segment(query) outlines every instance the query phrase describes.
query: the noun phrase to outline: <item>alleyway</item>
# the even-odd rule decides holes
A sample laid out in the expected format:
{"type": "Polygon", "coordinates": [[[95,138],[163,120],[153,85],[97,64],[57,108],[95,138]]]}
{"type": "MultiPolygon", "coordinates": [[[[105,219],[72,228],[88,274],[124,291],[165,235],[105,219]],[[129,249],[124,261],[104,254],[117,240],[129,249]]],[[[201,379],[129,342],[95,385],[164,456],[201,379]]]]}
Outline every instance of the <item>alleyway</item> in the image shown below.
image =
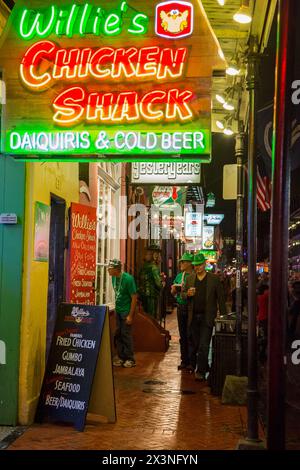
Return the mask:
{"type": "Polygon", "coordinates": [[[179,351],[176,320],[175,314],[167,316],[167,328],[171,331],[172,339],[168,353],[137,353],[137,367],[132,369],[114,368],[116,396],[117,420],[116,424],[87,424],[84,433],[80,433],[68,426],[48,424],[33,425],[8,448],[12,450],[30,449],[35,450],[44,449],[83,450],[109,450],[124,449],[131,450],[142,449],[189,450],[222,449],[226,450],[235,449],[238,440],[244,436],[246,421],[246,411],[245,407],[223,406],[218,398],[211,396],[210,391],[206,384],[195,382],[193,375],[177,371],[177,365],[179,361],[179,351]]]}

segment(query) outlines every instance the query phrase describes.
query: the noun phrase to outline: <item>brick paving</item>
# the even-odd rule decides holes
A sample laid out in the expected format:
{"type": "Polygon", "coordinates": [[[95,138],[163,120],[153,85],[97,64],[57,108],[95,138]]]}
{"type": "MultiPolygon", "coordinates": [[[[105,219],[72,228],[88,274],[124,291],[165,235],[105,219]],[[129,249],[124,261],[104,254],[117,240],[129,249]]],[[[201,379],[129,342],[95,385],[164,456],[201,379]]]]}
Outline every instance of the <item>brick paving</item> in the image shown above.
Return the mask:
{"type": "Polygon", "coordinates": [[[77,432],[71,426],[48,424],[34,424],[8,448],[11,450],[55,450],[155,450],[159,449],[172,450],[234,450],[239,439],[244,437],[246,421],[246,407],[222,405],[217,397],[212,396],[206,383],[196,382],[190,373],[177,371],[179,360],[179,349],[175,314],[170,314],[167,319],[167,328],[171,331],[172,339],[167,353],[136,353],[137,367],[132,369],[114,368],[117,415],[117,422],[113,424],[87,424],[83,433],[77,432]]]}

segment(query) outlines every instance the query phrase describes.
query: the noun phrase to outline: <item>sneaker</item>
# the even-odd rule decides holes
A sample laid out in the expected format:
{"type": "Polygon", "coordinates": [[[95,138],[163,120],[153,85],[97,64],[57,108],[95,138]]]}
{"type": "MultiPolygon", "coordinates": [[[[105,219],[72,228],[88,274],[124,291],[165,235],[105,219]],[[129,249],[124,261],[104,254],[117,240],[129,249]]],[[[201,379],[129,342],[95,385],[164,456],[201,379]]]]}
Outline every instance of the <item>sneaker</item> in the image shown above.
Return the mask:
{"type": "Polygon", "coordinates": [[[135,361],[131,360],[127,360],[125,361],[124,361],[122,365],[123,365],[123,367],[127,368],[131,368],[136,366],[136,365],[135,361]]]}
{"type": "Polygon", "coordinates": [[[117,367],[121,367],[122,366],[124,362],[123,360],[119,358],[115,358],[113,361],[113,365],[117,367]]]}

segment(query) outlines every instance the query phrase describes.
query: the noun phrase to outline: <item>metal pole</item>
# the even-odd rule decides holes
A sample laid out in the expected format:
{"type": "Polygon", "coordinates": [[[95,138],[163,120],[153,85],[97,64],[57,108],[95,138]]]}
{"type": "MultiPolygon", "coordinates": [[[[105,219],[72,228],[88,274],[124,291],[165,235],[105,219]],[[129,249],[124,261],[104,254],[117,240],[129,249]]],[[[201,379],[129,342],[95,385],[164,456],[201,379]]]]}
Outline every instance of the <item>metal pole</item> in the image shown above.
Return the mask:
{"type": "Polygon", "coordinates": [[[276,70],[274,135],[272,170],[272,198],[271,221],[271,265],[268,338],[268,381],[267,446],[268,450],[284,450],[285,446],[285,368],[284,364],[285,346],[285,322],[287,306],[288,250],[289,234],[288,236],[289,213],[290,173],[289,140],[288,138],[289,130],[288,120],[291,114],[289,108],[291,101],[288,88],[289,84],[289,75],[293,62],[288,56],[288,50],[293,55],[297,52],[292,43],[295,32],[296,0],[279,0],[278,12],[277,53],[276,70]]]}
{"type": "Polygon", "coordinates": [[[242,281],[243,243],[243,204],[244,200],[243,183],[243,166],[244,144],[244,136],[243,132],[239,132],[236,136],[235,149],[235,153],[237,165],[237,190],[236,213],[236,372],[237,376],[242,376],[242,281]]]}
{"type": "Polygon", "coordinates": [[[258,51],[256,38],[251,37],[248,61],[248,65],[247,88],[249,92],[249,130],[248,153],[248,390],[247,388],[248,407],[247,440],[258,442],[258,389],[257,366],[257,349],[256,326],[257,305],[256,304],[256,270],[257,248],[257,206],[256,199],[257,195],[256,180],[256,122],[256,103],[257,71],[258,51]]]}

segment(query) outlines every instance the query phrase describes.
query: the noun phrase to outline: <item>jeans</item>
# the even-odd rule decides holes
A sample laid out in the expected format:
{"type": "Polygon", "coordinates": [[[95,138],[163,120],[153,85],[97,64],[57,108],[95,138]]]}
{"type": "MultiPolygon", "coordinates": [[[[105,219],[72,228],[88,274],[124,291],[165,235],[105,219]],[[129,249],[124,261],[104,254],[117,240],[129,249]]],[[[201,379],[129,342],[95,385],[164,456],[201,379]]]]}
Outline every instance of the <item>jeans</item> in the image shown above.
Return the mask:
{"type": "Polygon", "coordinates": [[[187,305],[179,305],[178,303],[177,309],[177,313],[178,327],[180,338],[180,342],[181,362],[185,365],[190,365],[189,349],[188,332],[188,310],[187,305]]]}
{"type": "Polygon", "coordinates": [[[125,320],[127,317],[122,318],[119,314],[116,314],[117,324],[117,329],[114,337],[118,355],[123,361],[130,360],[134,361],[133,343],[132,334],[132,326],[127,324],[125,320]]]}
{"type": "Polygon", "coordinates": [[[191,360],[191,364],[199,373],[203,375],[207,372],[208,366],[208,357],[209,349],[213,328],[206,325],[205,314],[199,315],[195,315],[194,313],[190,327],[189,336],[190,348],[191,360]]]}

